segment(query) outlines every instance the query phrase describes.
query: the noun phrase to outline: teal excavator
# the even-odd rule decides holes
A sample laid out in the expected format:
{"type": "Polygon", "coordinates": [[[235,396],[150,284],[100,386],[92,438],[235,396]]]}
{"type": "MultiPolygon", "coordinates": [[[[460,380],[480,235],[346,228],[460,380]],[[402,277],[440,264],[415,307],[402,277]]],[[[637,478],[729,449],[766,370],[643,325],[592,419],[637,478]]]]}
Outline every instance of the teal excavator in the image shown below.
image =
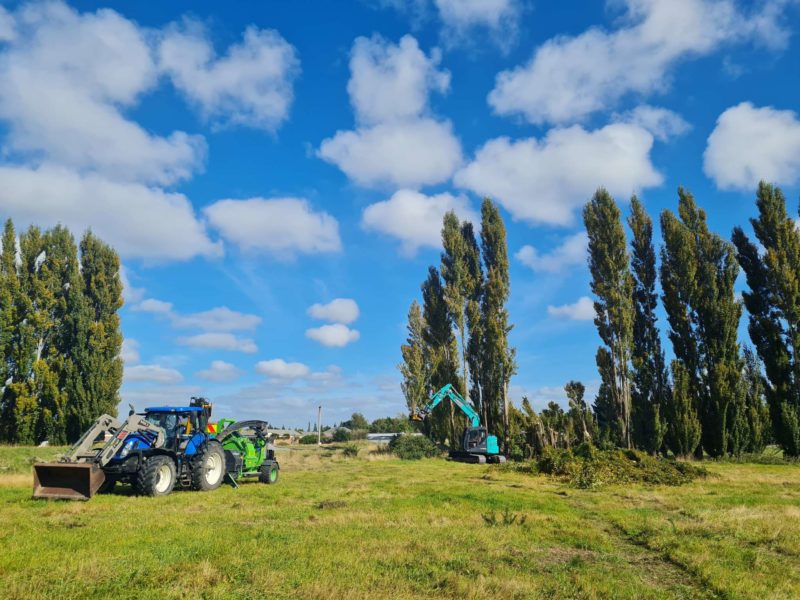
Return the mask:
{"type": "Polygon", "coordinates": [[[410,415],[410,419],[414,421],[423,421],[444,399],[448,399],[463,412],[470,421],[470,426],[463,431],[460,449],[451,449],[449,456],[454,461],[484,464],[488,462],[497,463],[506,463],[506,458],[500,452],[497,437],[489,434],[487,428],[481,425],[479,413],[455,390],[452,384],[448,384],[443,387],[421,408],[417,407],[410,415]]]}

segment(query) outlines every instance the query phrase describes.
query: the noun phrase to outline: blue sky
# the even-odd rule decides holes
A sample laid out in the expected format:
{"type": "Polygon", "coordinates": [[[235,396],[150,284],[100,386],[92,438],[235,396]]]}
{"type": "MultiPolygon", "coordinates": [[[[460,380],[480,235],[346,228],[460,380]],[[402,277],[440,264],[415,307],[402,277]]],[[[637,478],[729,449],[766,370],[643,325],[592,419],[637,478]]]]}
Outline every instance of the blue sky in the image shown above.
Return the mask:
{"type": "Polygon", "coordinates": [[[800,190],[800,50],[797,2],[790,0],[610,0],[606,3],[505,0],[368,0],[307,2],[190,3],[0,2],[0,209],[20,225],[66,223],[76,234],[89,227],[120,251],[126,284],[124,403],[146,404],[181,403],[191,395],[203,394],[215,401],[218,416],[258,417],[289,426],[305,426],[321,403],[329,423],[359,411],[371,418],[404,412],[397,370],[407,311],[430,264],[438,264],[440,216],[451,208],[464,218],[475,218],[483,194],[498,202],[507,222],[512,281],[509,306],[520,367],[511,389],[514,402],[526,394],[537,407],[563,398],[562,385],[571,378],[583,380],[593,395],[598,382],[593,358],[598,341],[591,317],[580,208],[598,186],[606,186],[623,205],[637,192],[652,216],[676,206],[678,185],[688,186],[708,213],[711,227],[725,236],[754,213],[754,187],[761,177],[783,186],[794,212],[800,190]]]}

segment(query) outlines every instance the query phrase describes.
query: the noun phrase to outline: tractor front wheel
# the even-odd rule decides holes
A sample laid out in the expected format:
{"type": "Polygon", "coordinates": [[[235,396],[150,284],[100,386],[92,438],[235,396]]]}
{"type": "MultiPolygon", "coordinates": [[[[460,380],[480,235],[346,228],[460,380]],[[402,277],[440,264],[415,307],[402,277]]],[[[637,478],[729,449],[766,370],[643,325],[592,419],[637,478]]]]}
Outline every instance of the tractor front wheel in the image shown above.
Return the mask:
{"type": "Polygon", "coordinates": [[[279,467],[277,463],[271,461],[267,461],[260,467],[259,482],[267,484],[273,484],[278,481],[279,467]]]}
{"type": "Polygon", "coordinates": [[[145,462],[137,474],[135,487],[140,494],[150,496],[164,496],[169,494],[174,488],[176,481],[176,469],[174,461],[169,456],[153,456],[145,462]]]}
{"type": "Polygon", "coordinates": [[[219,443],[211,442],[204,445],[198,452],[192,464],[192,488],[199,491],[209,491],[217,489],[222,484],[226,470],[226,464],[224,452],[222,447],[219,443]]]}

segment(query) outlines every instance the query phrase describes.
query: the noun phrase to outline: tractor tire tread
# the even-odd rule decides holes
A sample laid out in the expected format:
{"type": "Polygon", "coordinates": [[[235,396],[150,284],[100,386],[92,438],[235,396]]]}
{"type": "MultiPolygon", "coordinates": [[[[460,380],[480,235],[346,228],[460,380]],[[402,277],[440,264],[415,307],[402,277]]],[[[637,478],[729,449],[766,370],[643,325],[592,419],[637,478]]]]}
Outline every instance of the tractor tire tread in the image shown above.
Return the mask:
{"type": "Polygon", "coordinates": [[[176,471],[174,461],[167,456],[153,456],[147,460],[137,473],[134,484],[134,488],[137,494],[149,496],[165,496],[172,492],[175,486],[176,480],[176,471]],[[172,471],[172,480],[167,489],[163,492],[159,492],[155,489],[158,478],[158,472],[163,464],[170,464],[172,471]]]}

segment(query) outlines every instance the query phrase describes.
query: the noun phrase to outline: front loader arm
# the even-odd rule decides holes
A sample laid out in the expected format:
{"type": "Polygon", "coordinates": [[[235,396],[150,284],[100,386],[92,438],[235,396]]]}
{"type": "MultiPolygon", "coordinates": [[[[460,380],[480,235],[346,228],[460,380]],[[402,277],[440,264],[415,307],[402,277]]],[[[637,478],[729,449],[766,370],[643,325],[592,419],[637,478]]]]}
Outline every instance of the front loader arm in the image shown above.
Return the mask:
{"type": "Polygon", "coordinates": [[[410,416],[411,420],[417,421],[421,421],[429,415],[436,406],[441,403],[443,399],[448,398],[465,414],[470,421],[472,427],[476,427],[480,425],[480,418],[477,412],[455,389],[452,384],[447,384],[438,391],[434,395],[426,405],[413,411],[410,416]]]}

